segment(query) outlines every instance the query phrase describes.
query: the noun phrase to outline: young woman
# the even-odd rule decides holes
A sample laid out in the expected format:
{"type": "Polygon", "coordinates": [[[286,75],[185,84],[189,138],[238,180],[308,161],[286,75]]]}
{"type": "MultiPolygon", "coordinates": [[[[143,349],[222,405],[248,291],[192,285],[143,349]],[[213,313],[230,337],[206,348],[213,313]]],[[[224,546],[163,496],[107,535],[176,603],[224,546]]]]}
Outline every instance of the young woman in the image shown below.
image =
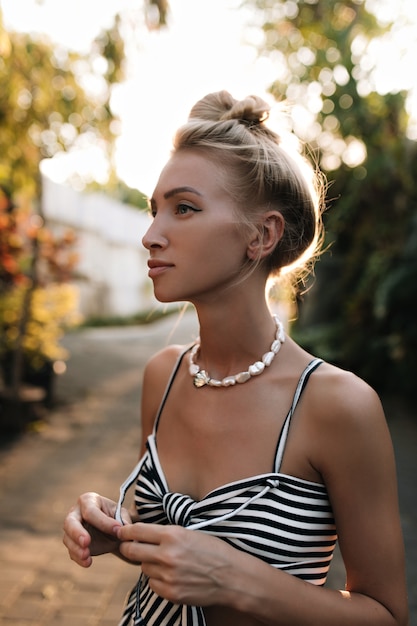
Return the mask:
{"type": "Polygon", "coordinates": [[[284,274],[315,254],[321,238],[320,216],[322,193],[300,162],[281,148],[279,137],[267,127],[268,105],[256,96],[237,102],[225,91],[206,96],[193,107],[188,122],[176,134],[172,156],[162,172],[150,203],[153,221],[143,240],[156,296],[161,302],[188,301],[196,307],[201,335],[193,347],[168,346],[148,362],[143,380],[141,460],[124,487],[135,482],[135,510],[130,514],[118,504],[95,493],[84,494],[65,519],[64,542],[72,559],[87,568],[95,555],[110,551],[140,567],[137,584],[129,597],[121,625],[294,626],[406,626],[407,608],[403,543],[398,508],[395,466],[389,433],[378,396],[360,378],[311,356],[284,333],[281,322],[270,313],[265,295],[267,280],[284,274]],[[346,589],[338,591],[323,587],[337,537],[347,572],[346,589]]]}

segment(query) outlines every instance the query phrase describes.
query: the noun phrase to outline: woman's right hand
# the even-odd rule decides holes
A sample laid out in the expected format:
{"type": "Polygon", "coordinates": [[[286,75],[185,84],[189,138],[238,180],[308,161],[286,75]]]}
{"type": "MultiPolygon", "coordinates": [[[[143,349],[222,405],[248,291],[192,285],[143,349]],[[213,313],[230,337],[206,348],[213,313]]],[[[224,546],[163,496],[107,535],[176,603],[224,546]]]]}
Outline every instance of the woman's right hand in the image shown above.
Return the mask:
{"type": "MultiPolygon", "coordinates": [[[[64,530],[63,542],[69,553],[70,558],[82,567],[89,567],[92,563],[92,557],[99,555],[116,551],[119,545],[117,537],[117,532],[121,525],[114,517],[116,502],[91,492],[80,496],[77,503],[69,512],[64,522],[63,530],[64,530]]],[[[122,517],[126,524],[132,522],[128,512],[123,508],[122,517]]]]}

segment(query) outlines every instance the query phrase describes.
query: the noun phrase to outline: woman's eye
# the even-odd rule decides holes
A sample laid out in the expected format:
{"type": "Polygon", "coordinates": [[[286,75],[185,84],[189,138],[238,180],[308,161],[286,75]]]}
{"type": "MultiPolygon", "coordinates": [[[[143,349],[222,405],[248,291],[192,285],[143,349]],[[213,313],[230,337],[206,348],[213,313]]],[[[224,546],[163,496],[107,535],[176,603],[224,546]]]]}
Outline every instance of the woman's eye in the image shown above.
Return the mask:
{"type": "Polygon", "coordinates": [[[178,204],[176,210],[178,215],[184,215],[192,211],[194,211],[195,212],[199,210],[187,204],[181,203],[182,204],[178,204]]]}

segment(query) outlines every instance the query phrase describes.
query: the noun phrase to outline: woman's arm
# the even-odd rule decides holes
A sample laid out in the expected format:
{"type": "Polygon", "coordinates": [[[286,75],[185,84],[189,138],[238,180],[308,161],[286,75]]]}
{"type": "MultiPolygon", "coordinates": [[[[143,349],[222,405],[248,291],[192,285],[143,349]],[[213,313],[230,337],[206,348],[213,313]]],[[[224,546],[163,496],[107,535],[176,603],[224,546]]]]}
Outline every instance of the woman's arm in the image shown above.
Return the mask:
{"type": "Polygon", "coordinates": [[[335,518],[340,546],[347,574],[346,590],[340,591],[318,588],[290,577],[269,576],[260,562],[244,569],[244,558],[237,572],[237,578],[244,570],[246,594],[239,600],[244,604],[243,611],[252,614],[265,624],[306,625],[338,625],[406,626],[408,622],[404,549],[399,512],[395,463],[391,439],[379,398],[364,382],[351,374],[334,370],[330,375],[317,378],[317,384],[310,384],[305,393],[304,403],[309,406],[309,431],[312,447],[311,462],[321,474],[328,490],[335,518]]]}
{"type": "MultiPolygon", "coordinates": [[[[70,558],[83,567],[89,567],[92,562],[92,557],[106,553],[113,553],[124,558],[118,551],[119,541],[117,537],[117,531],[120,525],[114,518],[116,507],[116,502],[95,493],[85,493],[79,497],[78,502],[71,509],[64,522],[64,529],[63,543],[67,547],[70,558]]],[[[142,391],[141,410],[142,434],[141,457],[145,451],[146,439],[152,431],[156,414],[172,369],[181,350],[179,346],[170,346],[159,352],[150,360],[145,368],[142,391]]],[[[127,524],[138,520],[136,512],[133,507],[130,511],[122,508],[122,518],[127,524]]]]}

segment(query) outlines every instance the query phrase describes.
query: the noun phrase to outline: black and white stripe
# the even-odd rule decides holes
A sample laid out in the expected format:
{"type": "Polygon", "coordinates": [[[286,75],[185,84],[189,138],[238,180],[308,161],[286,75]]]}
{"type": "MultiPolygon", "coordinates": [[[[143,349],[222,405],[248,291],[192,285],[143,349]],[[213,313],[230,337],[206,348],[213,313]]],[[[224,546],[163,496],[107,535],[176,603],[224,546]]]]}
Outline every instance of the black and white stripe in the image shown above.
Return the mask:
{"type": "MultiPolygon", "coordinates": [[[[300,379],[291,409],[286,419],[277,448],[274,472],[230,483],[212,491],[200,501],[195,501],[187,495],[170,492],[158,456],[156,441],[156,433],[160,410],[153,433],[147,441],[147,452],[121,490],[120,506],[129,485],[133,483],[132,476],[136,476],[135,501],[141,521],[162,524],[178,524],[188,529],[207,533],[220,538],[236,548],[264,561],[272,566],[316,585],[324,585],[337,539],[333,514],[325,486],[283,474],[279,472],[292,415],[309,377],[321,361],[316,359],[306,369],[300,379]]],[[[131,593],[119,626],[206,626],[203,611],[200,607],[174,605],[154,594],[147,583],[146,577],[142,574],[137,584],[131,593]]],[[[164,403],[171,384],[172,378],[161,407],[164,403]]]]}

